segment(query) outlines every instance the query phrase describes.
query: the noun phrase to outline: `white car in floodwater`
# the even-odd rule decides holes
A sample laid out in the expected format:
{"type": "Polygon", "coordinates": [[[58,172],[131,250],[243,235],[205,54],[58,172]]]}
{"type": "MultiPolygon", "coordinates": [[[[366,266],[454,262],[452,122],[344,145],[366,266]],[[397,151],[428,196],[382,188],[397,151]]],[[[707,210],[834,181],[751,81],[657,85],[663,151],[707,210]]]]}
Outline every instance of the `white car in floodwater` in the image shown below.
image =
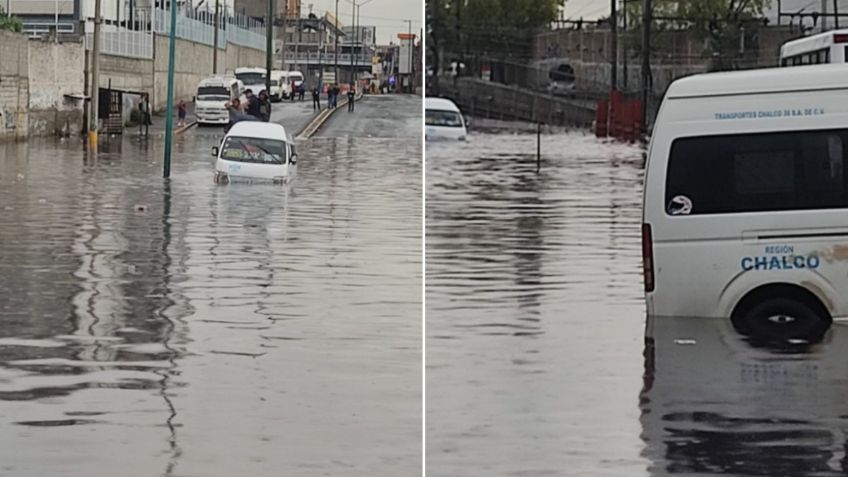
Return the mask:
{"type": "Polygon", "coordinates": [[[442,98],[431,98],[425,98],[425,140],[465,140],[467,135],[466,122],[459,108],[451,100],[442,98]]]}
{"type": "Polygon", "coordinates": [[[287,183],[296,175],[297,156],[295,144],[282,125],[257,121],[243,121],[234,124],[224,138],[220,147],[212,147],[212,153],[217,159],[214,179],[215,183],[228,183],[234,181],[271,181],[277,183],[287,183]]]}

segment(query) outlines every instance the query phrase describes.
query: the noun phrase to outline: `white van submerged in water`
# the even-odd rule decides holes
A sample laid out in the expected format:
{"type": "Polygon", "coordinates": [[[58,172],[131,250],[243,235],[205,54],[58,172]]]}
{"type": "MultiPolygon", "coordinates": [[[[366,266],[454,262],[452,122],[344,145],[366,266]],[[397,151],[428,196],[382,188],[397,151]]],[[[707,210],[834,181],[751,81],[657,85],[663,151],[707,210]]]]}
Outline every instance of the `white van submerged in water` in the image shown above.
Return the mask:
{"type": "Polygon", "coordinates": [[[677,80],[668,89],[657,118],[649,147],[644,197],[643,228],[644,277],[649,318],[664,316],[729,317],[738,331],[770,339],[806,338],[823,334],[833,321],[848,318],[848,193],[848,65],[827,65],[699,75],[677,80]]]}
{"type": "Polygon", "coordinates": [[[449,139],[456,140],[465,140],[467,135],[465,120],[461,113],[460,109],[450,99],[426,97],[425,100],[425,140],[449,139]]]}
{"type": "Polygon", "coordinates": [[[258,180],[282,183],[290,181],[296,172],[297,156],[295,144],[281,124],[252,121],[244,121],[234,124],[224,138],[220,147],[212,147],[212,154],[217,158],[214,183],[226,183],[245,180],[250,181],[258,180]]]}

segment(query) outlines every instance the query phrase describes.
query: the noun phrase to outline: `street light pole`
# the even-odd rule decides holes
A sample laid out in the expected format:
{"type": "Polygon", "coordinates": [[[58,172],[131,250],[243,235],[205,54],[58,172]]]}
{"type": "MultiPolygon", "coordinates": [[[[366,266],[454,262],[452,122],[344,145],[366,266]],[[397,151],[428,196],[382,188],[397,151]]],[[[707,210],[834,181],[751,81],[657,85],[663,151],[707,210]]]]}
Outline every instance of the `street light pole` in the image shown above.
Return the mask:
{"type": "Polygon", "coordinates": [[[273,69],[273,47],[274,43],[273,34],[273,17],[275,4],[274,0],[268,0],[266,26],[266,64],[265,87],[266,94],[270,95],[271,89],[271,73],[273,69]]]}
{"type": "Polygon", "coordinates": [[[97,151],[98,141],[98,120],[99,98],[99,64],[100,42],[101,16],[101,0],[95,0],[95,8],[94,29],[92,53],[92,79],[91,92],[89,124],[89,146],[93,151],[97,151]]]}
{"type": "Polygon", "coordinates": [[[618,32],[616,4],[618,0],[611,0],[611,11],[609,20],[611,29],[611,49],[610,53],[611,61],[611,75],[610,80],[611,86],[611,90],[617,90],[618,88],[617,68],[618,64],[618,32]]]}
{"type": "Polygon", "coordinates": [[[334,38],[335,74],[335,78],[338,79],[338,73],[339,75],[338,66],[339,35],[338,28],[338,10],[339,0],[335,0],[334,34],[334,38]]]}
{"type": "Polygon", "coordinates": [[[408,54],[409,88],[410,94],[414,93],[414,87],[413,83],[414,79],[413,65],[414,41],[412,37],[412,20],[404,20],[408,25],[408,41],[410,42],[409,47],[408,54]]]}
{"type": "MultiPolygon", "coordinates": [[[[356,5],[355,1],[351,1],[352,7],[352,14],[351,21],[353,29],[351,37],[350,46],[350,81],[352,82],[354,75],[353,53],[355,32],[355,25],[356,5]]],[[[336,81],[338,84],[338,79],[336,81]]]]}
{"type": "Polygon", "coordinates": [[[166,114],[164,160],[164,164],[163,177],[167,178],[170,176],[171,154],[173,135],[173,117],[174,95],[175,54],[175,49],[176,43],[175,39],[177,12],[177,7],[176,2],[172,0],[170,6],[171,10],[170,15],[168,75],[167,88],[167,103],[166,114]]]}
{"type": "Polygon", "coordinates": [[[219,1],[221,0],[216,0],[215,5],[214,33],[213,58],[213,74],[217,74],[218,68],[217,69],[218,51],[218,40],[219,30],[220,14],[219,7],[220,9],[219,1]]]}
{"type": "Polygon", "coordinates": [[[642,123],[643,133],[647,133],[648,106],[651,74],[650,69],[650,37],[652,22],[652,0],[644,0],[643,11],[643,23],[642,27],[643,31],[642,60],[641,74],[642,80],[642,123]]]}

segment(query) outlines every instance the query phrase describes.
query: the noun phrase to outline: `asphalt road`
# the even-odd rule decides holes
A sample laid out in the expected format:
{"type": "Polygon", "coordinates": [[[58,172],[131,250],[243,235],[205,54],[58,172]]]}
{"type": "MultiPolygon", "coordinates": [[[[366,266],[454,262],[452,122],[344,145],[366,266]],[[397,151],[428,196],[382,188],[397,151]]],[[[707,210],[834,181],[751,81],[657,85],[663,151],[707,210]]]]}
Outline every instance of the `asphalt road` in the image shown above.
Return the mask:
{"type": "MultiPolygon", "coordinates": [[[[283,125],[291,136],[295,137],[305,128],[308,123],[318,112],[312,110],[311,99],[308,101],[284,101],[277,103],[272,103],[272,112],[271,121],[283,125]]],[[[207,126],[198,125],[183,134],[198,135],[223,135],[223,126],[207,126]]]]}
{"type": "Polygon", "coordinates": [[[386,138],[393,137],[420,138],[422,134],[422,126],[423,108],[421,96],[403,95],[377,95],[375,96],[366,96],[355,104],[355,112],[348,112],[346,106],[332,116],[316,135],[318,137],[375,137],[386,138]]]}

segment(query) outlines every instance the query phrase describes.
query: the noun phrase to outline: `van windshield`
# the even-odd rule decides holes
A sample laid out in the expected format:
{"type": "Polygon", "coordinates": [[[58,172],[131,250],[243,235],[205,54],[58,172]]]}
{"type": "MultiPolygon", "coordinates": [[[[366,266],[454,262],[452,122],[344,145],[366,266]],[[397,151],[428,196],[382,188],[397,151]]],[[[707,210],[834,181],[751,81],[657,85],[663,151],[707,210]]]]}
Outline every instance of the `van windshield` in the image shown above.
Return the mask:
{"type": "Polygon", "coordinates": [[[205,87],[199,87],[197,92],[197,96],[198,100],[203,101],[225,101],[229,99],[229,92],[226,87],[216,86],[212,87],[209,86],[205,87]]]}
{"type": "Polygon", "coordinates": [[[242,81],[246,85],[264,84],[265,79],[265,75],[261,73],[252,72],[248,73],[239,73],[235,75],[237,79],[242,81]]]}
{"type": "Polygon", "coordinates": [[[296,74],[291,74],[289,75],[290,79],[296,82],[302,82],[303,80],[303,76],[299,74],[295,73],[296,74]]]}
{"type": "Polygon", "coordinates": [[[221,154],[221,158],[229,161],[240,162],[268,164],[285,164],[287,159],[286,144],[284,141],[269,139],[238,137],[231,137],[226,138],[222,147],[221,154]]]}
{"type": "Polygon", "coordinates": [[[458,112],[443,110],[431,110],[427,109],[425,116],[425,124],[431,126],[454,127],[463,127],[463,121],[461,116],[458,112]]]}

